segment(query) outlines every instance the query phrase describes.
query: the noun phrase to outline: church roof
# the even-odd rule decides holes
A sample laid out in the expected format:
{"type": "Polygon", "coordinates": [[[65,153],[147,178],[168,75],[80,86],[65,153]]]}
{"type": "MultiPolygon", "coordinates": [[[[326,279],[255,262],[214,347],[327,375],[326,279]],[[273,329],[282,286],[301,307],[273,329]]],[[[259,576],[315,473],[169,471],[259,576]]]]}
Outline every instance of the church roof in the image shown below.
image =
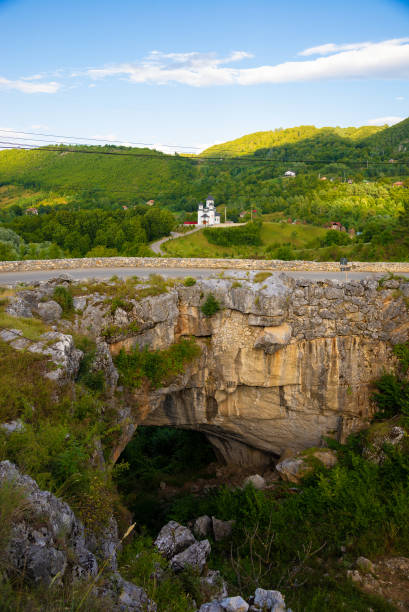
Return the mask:
{"type": "Polygon", "coordinates": [[[206,199],[209,200],[214,200],[213,196],[212,195],[208,195],[206,199]]]}

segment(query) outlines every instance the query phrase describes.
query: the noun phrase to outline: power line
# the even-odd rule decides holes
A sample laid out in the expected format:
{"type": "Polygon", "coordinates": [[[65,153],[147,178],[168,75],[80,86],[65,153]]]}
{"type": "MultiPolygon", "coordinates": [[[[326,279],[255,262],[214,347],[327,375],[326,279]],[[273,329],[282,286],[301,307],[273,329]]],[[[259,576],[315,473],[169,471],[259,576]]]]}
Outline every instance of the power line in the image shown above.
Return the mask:
{"type": "MultiPolygon", "coordinates": [[[[18,130],[8,129],[0,129],[0,132],[5,132],[17,134],[31,135],[36,136],[38,135],[43,136],[47,136],[57,138],[63,138],[71,140],[86,140],[95,142],[114,143],[124,143],[120,140],[113,140],[87,137],[69,136],[57,135],[53,134],[36,132],[36,133],[22,131],[18,130]]],[[[182,145],[169,145],[158,143],[151,143],[135,142],[127,141],[128,144],[139,146],[160,146],[169,148],[192,149],[201,150],[201,147],[190,146],[182,145]]]]}
{"type": "MultiPolygon", "coordinates": [[[[85,154],[117,156],[125,156],[129,157],[154,159],[160,161],[181,161],[199,164],[210,162],[239,163],[247,162],[252,165],[256,163],[279,164],[294,164],[298,163],[313,164],[340,164],[354,166],[383,165],[390,163],[389,160],[372,161],[368,160],[359,160],[355,161],[351,160],[315,159],[295,159],[289,160],[285,159],[261,158],[257,156],[251,157],[242,156],[236,157],[209,157],[197,158],[179,156],[175,157],[171,156],[142,153],[136,153],[112,151],[99,151],[75,149],[70,149],[65,146],[62,149],[42,146],[22,144],[18,142],[0,141],[3,149],[34,150],[40,152],[63,152],[85,154]]],[[[409,160],[395,160],[394,165],[405,164],[409,164],[409,160]]],[[[78,146],[88,146],[79,144],[78,146]]],[[[58,147],[61,145],[54,145],[58,147]]]]}

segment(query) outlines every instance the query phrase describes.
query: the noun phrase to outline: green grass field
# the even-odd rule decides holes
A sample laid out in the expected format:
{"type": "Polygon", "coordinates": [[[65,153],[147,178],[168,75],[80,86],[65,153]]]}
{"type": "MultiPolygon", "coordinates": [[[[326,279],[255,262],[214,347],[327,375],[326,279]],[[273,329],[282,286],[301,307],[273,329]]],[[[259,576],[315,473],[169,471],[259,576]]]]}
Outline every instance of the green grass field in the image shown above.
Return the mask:
{"type": "Polygon", "coordinates": [[[223,247],[210,244],[204,235],[202,230],[189,235],[166,242],[163,246],[163,252],[170,256],[179,257],[237,257],[242,258],[265,257],[265,249],[271,246],[277,247],[290,243],[293,249],[299,249],[308,248],[316,239],[325,235],[326,229],[309,225],[295,225],[283,223],[272,223],[268,222],[263,224],[261,231],[261,236],[263,244],[260,246],[241,246],[223,247]]]}

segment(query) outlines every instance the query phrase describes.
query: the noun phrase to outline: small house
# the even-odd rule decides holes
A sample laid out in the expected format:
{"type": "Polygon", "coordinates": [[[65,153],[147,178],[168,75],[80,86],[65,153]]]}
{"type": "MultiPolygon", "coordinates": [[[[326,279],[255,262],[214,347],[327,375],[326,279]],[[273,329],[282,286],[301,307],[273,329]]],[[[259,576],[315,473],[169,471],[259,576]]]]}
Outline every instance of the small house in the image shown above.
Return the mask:
{"type": "Polygon", "coordinates": [[[25,213],[29,215],[38,215],[38,209],[35,207],[30,207],[26,209],[25,213]]]}
{"type": "Polygon", "coordinates": [[[285,178],[286,177],[295,177],[296,175],[297,174],[293,171],[289,170],[284,173],[285,178]]]}
{"type": "Polygon", "coordinates": [[[393,183],[393,186],[396,187],[403,187],[404,185],[403,181],[395,181],[397,182],[393,183]]]}
{"type": "Polygon", "coordinates": [[[148,200],[146,203],[148,206],[153,206],[155,202],[153,199],[148,200]]]}

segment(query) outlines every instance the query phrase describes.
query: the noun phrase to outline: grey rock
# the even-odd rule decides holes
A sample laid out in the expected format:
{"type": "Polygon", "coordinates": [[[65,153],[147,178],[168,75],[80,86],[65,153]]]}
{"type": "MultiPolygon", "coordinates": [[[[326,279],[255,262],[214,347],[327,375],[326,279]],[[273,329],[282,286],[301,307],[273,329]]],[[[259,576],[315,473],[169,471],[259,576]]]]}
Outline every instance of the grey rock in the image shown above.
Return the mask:
{"type": "Polygon", "coordinates": [[[1,331],[0,332],[0,337],[3,341],[8,342],[13,341],[22,336],[22,331],[17,329],[5,329],[1,331]]]}
{"type": "Polygon", "coordinates": [[[372,573],[375,571],[375,567],[373,563],[368,559],[362,556],[361,556],[357,559],[356,563],[357,569],[362,571],[364,572],[368,572],[372,573]]]}
{"type": "Polygon", "coordinates": [[[10,299],[10,303],[6,308],[6,312],[11,315],[17,317],[23,317],[27,318],[32,317],[32,312],[30,304],[22,297],[18,295],[10,299]]]}
{"type": "Polygon", "coordinates": [[[244,479],[243,486],[250,485],[252,485],[255,489],[260,490],[264,489],[266,486],[266,482],[264,478],[258,474],[248,476],[245,480],[244,479]]]}
{"type": "Polygon", "coordinates": [[[173,556],[170,561],[170,565],[173,571],[178,572],[187,568],[188,566],[202,572],[205,566],[211,551],[211,547],[208,540],[202,540],[202,541],[194,543],[181,552],[173,556]]]}
{"type": "Polygon", "coordinates": [[[220,541],[227,538],[231,537],[232,531],[234,524],[233,520],[228,521],[224,521],[220,520],[215,517],[212,517],[212,522],[214,537],[216,541],[220,541]]]}
{"type": "Polygon", "coordinates": [[[118,381],[119,375],[114,365],[110,351],[107,343],[103,341],[97,342],[95,356],[91,368],[92,372],[102,371],[107,385],[111,392],[115,390],[118,381]]]}
{"type": "Polygon", "coordinates": [[[165,558],[170,559],[180,552],[183,551],[196,542],[196,541],[191,531],[186,527],[181,525],[175,521],[169,521],[161,530],[154,543],[154,544],[158,550],[165,558]]]}
{"type": "Polygon", "coordinates": [[[405,429],[399,426],[394,425],[393,422],[385,422],[385,423],[373,425],[368,431],[367,437],[367,441],[363,450],[363,457],[369,461],[376,464],[380,464],[384,462],[387,456],[384,450],[385,445],[397,446],[399,447],[406,435],[405,429]]]}
{"type": "Polygon", "coordinates": [[[204,516],[199,517],[194,521],[193,530],[194,533],[197,538],[205,538],[211,534],[212,528],[212,521],[210,517],[206,515],[202,515],[204,516]]]}
{"type": "Polygon", "coordinates": [[[73,298],[73,306],[75,311],[81,311],[81,312],[85,309],[87,302],[87,296],[76,296],[74,297],[73,298]]]}
{"type": "Polygon", "coordinates": [[[222,607],[220,603],[214,602],[208,602],[210,603],[206,603],[201,606],[198,612],[225,612],[225,608],[222,607]]]}
{"type": "Polygon", "coordinates": [[[246,612],[249,608],[249,604],[240,596],[234,596],[236,597],[231,597],[223,599],[220,603],[223,610],[227,612],[246,612]]]}
{"type": "Polygon", "coordinates": [[[44,321],[48,322],[55,321],[61,318],[63,312],[61,307],[55,300],[50,300],[46,302],[40,302],[37,307],[38,314],[44,321]]]}
{"type": "Polygon", "coordinates": [[[286,612],[285,599],[280,591],[272,590],[266,590],[259,588],[255,590],[254,601],[254,608],[263,611],[286,612]]]}
{"type": "Polygon", "coordinates": [[[7,434],[13,433],[16,431],[21,431],[24,427],[23,422],[19,419],[0,424],[0,428],[4,430],[7,434]]]}
{"type": "Polygon", "coordinates": [[[141,588],[130,582],[126,581],[118,574],[115,574],[111,579],[111,593],[113,594],[113,598],[117,605],[114,609],[119,611],[128,612],[156,612],[157,608],[156,604],[151,600],[148,597],[145,591],[141,588]]]}
{"type": "Polygon", "coordinates": [[[81,359],[83,355],[82,351],[76,349],[71,335],[59,333],[61,332],[50,331],[44,334],[40,337],[40,341],[31,345],[28,350],[34,353],[39,353],[48,356],[57,365],[56,369],[49,372],[46,376],[52,380],[63,381],[75,378],[78,372],[81,359]]]}
{"type": "Polygon", "coordinates": [[[0,465],[0,482],[10,481],[23,492],[28,511],[13,525],[5,553],[8,567],[12,570],[24,573],[30,581],[47,585],[57,576],[60,580],[67,574],[67,568],[71,567],[72,577],[81,576],[96,576],[98,569],[96,558],[85,546],[84,531],[82,523],[77,520],[69,506],[47,491],[41,490],[33,479],[20,473],[16,466],[8,461],[2,461],[0,465]],[[67,549],[71,550],[70,559],[66,554],[67,549]]]}
{"type": "Polygon", "coordinates": [[[220,600],[228,596],[227,585],[225,581],[221,576],[219,571],[215,570],[208,570],[207,575],[200,577],[200,588],[202,599],[206,599],[212,601],[216,600],[220,600]]]}

